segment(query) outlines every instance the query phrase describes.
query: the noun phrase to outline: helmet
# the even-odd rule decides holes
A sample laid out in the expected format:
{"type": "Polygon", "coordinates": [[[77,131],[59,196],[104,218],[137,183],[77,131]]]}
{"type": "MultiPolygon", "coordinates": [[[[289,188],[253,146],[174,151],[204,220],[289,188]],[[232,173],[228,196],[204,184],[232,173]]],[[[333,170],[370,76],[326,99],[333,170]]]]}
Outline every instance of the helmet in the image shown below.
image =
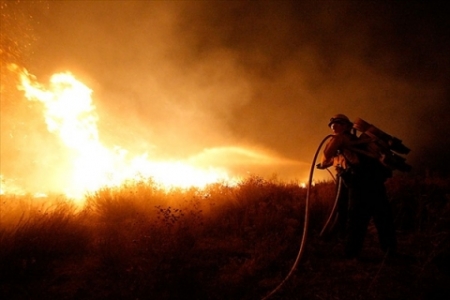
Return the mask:
{"type": "Polygon", "coordinates": [[[328,125],[330,128],[332,124],[335,123],[340,123],[344,124],[353,125],[352,121],[351,123],[348,117],[343,114],[336,114],[331,118],[329,123],[328,125]]]}

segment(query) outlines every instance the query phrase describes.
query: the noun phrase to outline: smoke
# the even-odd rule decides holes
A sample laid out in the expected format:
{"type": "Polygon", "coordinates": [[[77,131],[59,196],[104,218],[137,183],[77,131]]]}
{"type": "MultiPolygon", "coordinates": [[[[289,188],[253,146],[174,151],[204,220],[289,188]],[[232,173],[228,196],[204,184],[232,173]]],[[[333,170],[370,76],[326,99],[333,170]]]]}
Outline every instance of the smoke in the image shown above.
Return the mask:
{"type": "MultiPolygon", "coordinates": [[[[329,133],[327,122],[335,113],[345,113],[352,119],[359,117],[402,140],[412,151],[407,160],[417,169],[448,170],[449,160],[446,155],[450,139],[442,133],[450,124],[446,115],[449,108],[449,41],[448,10],[444,5],[381,1],[126,1],[50,1],[24,7],[33,17],[34,41],[26,63],[29,70],[44,81],[53,73],[70,70],[93,90],[93,97],[99,116],[100,135],[106,143],[112,145],[126,145],[137,152],[146,151],[161,158],[194,156],[206,149],[231,147],[237,145],[269,151],[273,156],[296,162],[289,167],[299,169],[297,174],[305,174],[319,142],[329,133]]],[[[273,168],[274,172],[289,172],[282,168],[273,168]]]]}
{"type": "Polygon", "coordinates": [[[358,117],[365,119],[391,134],[400,138],[413,150],[408,159],[416,168],[447,169],[450,162],[443,151],[449,146],[449,138],[442,136],[442,130],[450,125],[446,114],[450,105],[448,81],[449,73],[449,59],[447,53],[449,49],[449,25],[444,13],[449,11],[440,4],[428,5],[374,1],[368,2],[330,1],[301,3],[289,2],[278,3],[264,2],[257,5],[251,2],[201,5],[191,16],[185,26],[195,20],[190,33],[196,43],[191,43],[190,49],[200,49],[200,53],[208,53],[217,49],[227,49],[243,69],[252,91],[252,99],[234,111],[234,119],[227,124],[235,137],[239,137],[266,145],[288,157],[308,161],[321,137],[328,133],[326,126],[329,117],[338,112],[346,113],[351,119],[358,117]]]}

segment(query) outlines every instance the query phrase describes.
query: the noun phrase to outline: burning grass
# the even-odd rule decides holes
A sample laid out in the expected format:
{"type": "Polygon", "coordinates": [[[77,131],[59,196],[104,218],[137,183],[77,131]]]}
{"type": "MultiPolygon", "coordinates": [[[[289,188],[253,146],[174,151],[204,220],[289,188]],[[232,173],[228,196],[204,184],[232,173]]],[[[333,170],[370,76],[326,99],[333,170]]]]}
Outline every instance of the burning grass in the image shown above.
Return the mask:
{"type": "MultiPolygon", "coordinates": [[[[81,299],[255,299],[263,297],[280,283],[291,267],[296,257],[303,227],[306,190],[295,184],[250,177],[237,185],[215,184],[204,189],[164,190],[152,182],[129,182],[120,187],[103,189],[87,196],[85,205],[81,210],[63,197],[34,198],[30,196],[14,197],[1,196],[0,243],[0,294],[9,299],[37,299],[48,298],[81,299]]],[[[390,180],[387,185],[394,208],[401,252],[409,258],[398,264],[382,263],[382,254],[378,248],[375,234],[371,228],[365,244],[365,259],[359,262],[348,262],[341,258],[341,242],[335,239],[323,241],[318,235],[334,200],[334,183],[325,182],[314,185],[311,194],[309,237],[306,251],[296,273],[273,299],[369,299],[402,298],[406,295],[415,300],[437,295],[449,295],[448,284],[450,278],[449,257],[450,183],[448,178],[405,178],[397,177],[390,180]]]]}

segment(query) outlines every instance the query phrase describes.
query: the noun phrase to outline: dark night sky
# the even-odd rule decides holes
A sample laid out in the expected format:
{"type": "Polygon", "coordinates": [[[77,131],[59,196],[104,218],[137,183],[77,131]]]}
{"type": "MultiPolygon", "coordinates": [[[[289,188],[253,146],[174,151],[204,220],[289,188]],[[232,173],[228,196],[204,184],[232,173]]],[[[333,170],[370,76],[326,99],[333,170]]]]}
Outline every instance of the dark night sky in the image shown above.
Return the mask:
{"type": "Polygon", "coordinates": [[[236,145],[264,149],[280,157],[306,163],[300,166],[307,170],[319,143],[329,132],[327,122],[333,114],[344,113],[352,119],[359,117],[398,137],[412,150],[407,159],[417,171],[426,169],[449,171],[450,161],[447,154],[450,146],[449,128],[450,90],[450,36],[449,11],[443,3],[406,1],[50,1],[28,2],[17,4],[24,16],[32,16],[25,21],[34,38],[28,45],[24,66],[42,82],[47,82],[50,74],[68,70],[94,90],[93,99],[100,117],[99,126],[104,141],[143,150],[151,149],[168,157],[188,157],[200,153],[203,149],[236,145]]]}

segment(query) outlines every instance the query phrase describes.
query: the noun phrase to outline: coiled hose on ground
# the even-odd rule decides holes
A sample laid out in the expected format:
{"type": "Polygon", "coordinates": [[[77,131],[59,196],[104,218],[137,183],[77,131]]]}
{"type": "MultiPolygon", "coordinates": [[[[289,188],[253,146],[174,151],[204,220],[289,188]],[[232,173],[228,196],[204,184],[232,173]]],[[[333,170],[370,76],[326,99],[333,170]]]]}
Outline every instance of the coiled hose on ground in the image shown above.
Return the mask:
{"type": "MultiPolygon", "coordinates": [[[[309,175],[305,205],[305,209],[304,224],[302,236],[298,253],[295,261],[289,272],[285,278],[281,281],[279,285],[263,298],[261,299],[265,300],[268,299],[281,289],[281,288],[287,281],[291,276],[295,270],[299,262],[304,251],[307,235],[308,226],[309,222],[309,204],[312,182],[313,176],[316,165],[316,161],[319,153],[323,145],[327,140],[334,135],[328,135],[323,139],[319,145],[313,159],[309,175]]],[[[327,221],[323,230],[328,226],[329,221],[327,221]]],[[[335,203],[332,213],[333,213],[336,205],[335,203]]]]}

